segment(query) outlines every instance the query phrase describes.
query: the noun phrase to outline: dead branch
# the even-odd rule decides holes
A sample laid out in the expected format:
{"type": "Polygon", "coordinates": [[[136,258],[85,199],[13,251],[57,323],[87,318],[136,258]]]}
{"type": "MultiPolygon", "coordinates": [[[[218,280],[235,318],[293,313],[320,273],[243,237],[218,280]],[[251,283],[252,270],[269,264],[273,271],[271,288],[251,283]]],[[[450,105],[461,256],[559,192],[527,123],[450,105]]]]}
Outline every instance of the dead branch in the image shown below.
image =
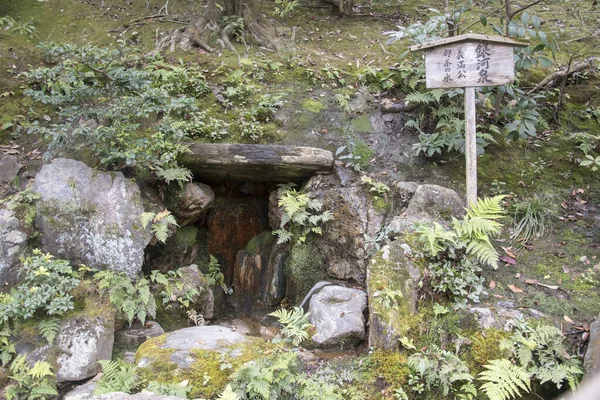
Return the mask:
{"type": "Polygon", "coordinates": [[[575,73],[588,68],[591,68],[592,64],[592,60],[587,60],[587,61],[576,63],[571,66],[561,70],[552,73],[545,78],[529,91],[528,90],[527,95],[530,95],[543,88],[548,86],[552,83],[558,79],[564,78],[571,74],[575,73]]]}

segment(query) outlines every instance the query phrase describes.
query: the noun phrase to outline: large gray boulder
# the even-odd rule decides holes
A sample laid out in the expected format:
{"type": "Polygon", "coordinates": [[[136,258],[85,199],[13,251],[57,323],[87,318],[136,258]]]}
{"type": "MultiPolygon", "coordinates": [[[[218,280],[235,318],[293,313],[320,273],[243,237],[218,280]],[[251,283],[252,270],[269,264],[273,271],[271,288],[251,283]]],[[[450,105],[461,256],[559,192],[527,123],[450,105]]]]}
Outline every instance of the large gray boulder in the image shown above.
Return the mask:
{"type": "Polygon", "coordinates": [[[118,172],[99,172],[87,167],[83,162],[67,159],[57,159],[51,164],[45,165],[37,175],[31,189],[42,197],[36,202],[37,212],[36,223],[41,235],[41,243],[43,250],[61,258],[70,260],[74,264],[84,264],[91,268],[110,269],[127,273],[131,277],[137,276],[141,271],[141,267],[144,260],[144,249],[153,237],[148,226],[145,230],[140,223],[140,215],[144,211],[138,186],[118,172]]]}
{"type": "Polygon", "coordinates": [[[271,182],[286,182],[303,180],[319,172],[330,172],[333,165],[333,154],[329,151],[317,148],[275,145],[233,144],[206,144],[194,143],[189,146],[190,154],[181,155],[181,162],[192,171],[196,179],[221,180],[229,180],[271,182]]]}
{"type": "Polygon", "coordinates": [[[421,278],[421,274],[418,268],[410,259],[411,251],[410,247],[399,240],[385,246],[373,256],[369,264],[367,282],[369,302],[369,345],[378,349],[395,350],[399,348],[399,339],[407,333],[411,319],[417,311],[417,293],[418,284],[421,278]]]}
{"type": "Polygon", "coordinates": [[[590,377],[595,376],[600,373],[600,318],[598,318],[590,325],[590,334],[588,348],[584,360],[584,366],[586,373],[586,377],[590,377]]]}
{"type": "Polygon", "coordinates": [[[19,259],[26,247],[28,237],[15,215],[13,211],[6,209],[0,209],[0,285],[4,285],[4,283],[12,283],[16,282],[18,273],[17,266],[19,259]]]}
{"type": "Polygon", "coordinates": [[[95,309],[86,309],[61,321],[58,334],[54,342],[50,344],[38,334],[31,337],[23,334],[16,338],[16,349],[19,354],[27,354],[28,361],[33,362],[41,360],[49,362],[54,366],[58,383],[80,381],[94,376],[101,371],[100,360],[111,360],[114,340],[114,312],[105,304],[98,303],[95,309]]]}
{"type": "Polygon", "coordinates": [[[341,349],[354,347],[366,338],[365,327],[365,313],[367,306],[367,296],[364,291],[335,285],[325,286],[311,297],[309,308],[311,324],[315,326],[316,331],[311,340],[317,347],[329,349],[341,349]]]}

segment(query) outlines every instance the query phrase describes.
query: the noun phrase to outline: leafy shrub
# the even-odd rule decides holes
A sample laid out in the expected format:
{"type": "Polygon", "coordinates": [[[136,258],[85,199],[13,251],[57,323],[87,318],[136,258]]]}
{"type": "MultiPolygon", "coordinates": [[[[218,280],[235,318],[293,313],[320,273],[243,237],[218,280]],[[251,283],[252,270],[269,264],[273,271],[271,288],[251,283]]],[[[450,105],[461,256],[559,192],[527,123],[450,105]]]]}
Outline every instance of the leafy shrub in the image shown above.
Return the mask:
{"type": "Polygon", "coordinates": [[[322,224],[333,219],[332,213],[327,210],[319,213],[322,207],[322,203],[316,199],[311,199],[308,194],[299,192],[294,188],[295,184],[280,184],[278,191],[278,206],[284,211],[280,225],[280,229],[273,231],[273,234],[278,236],[278,243],[287,243],[291,238],[295,237],[298,243],[305,243],[307,236],[311,233],[322,234],[322,224]],[[289,231],[285,228],[289,223],[289,231]]]}
{"type": "Polygon", "coordinates": [[[0,365],[4,367],[8,365],[16,352],[15,344],[10,341],[11,334],[8,328],[4,327],[0,332],[0,365]]]}
{"type": "Polygon", "coordinates": [[[22,259],[21,276],[21,283],[7,294],[0,294],[0,326],[12,326],[19,321],[29,319],[40,313],[59,316],[74,308],[73,298],[71,291],[78,286],[80,281],[75,275],[68,261],[55,259],[49,254],[44,254],[39,250],[34,250],[32,256],[22,259]]]}
{"type": "Polygon", "coordinates": [[[182,116],[196,110],[195,99],[186,95],[191,89],[185,80],[189,78],[179,67],[174,67],[169,71],[147,69],[148,60],[130,47],[118,47],[104,48],[88,45],[81,47],[68,44],[42,43],[40,47],[48,59],[56,64],[51,67],[34,68],[24,74],[26,82],[25,94],[34,100],[55,107],[58,114],[58,122],[48,127],[39,127],[34,130],[50,138],[49,150],[53,151],[67,148],[74,151],[90,148],[105,166],[119,168],[130,166],[143,170],[153,170],[160,166],[164,170],[177,167],[177,156],[187,149],[180,141],[183,137],[176,137],[160,131],[161,116],[182,116]],[[148,128],[148,121],[159,120],[158,128],[148,128]]]}
{"type": "Polygon", "coordinates": [[[101,295],[108,294],[111,303],[122,315],[126,317],[130,325],[135,317],[143,323],[144,323],[147,316],[155,317],[156,313],[156,304],[155,299],[150,290],[149,282],[145,279],[141,278],[136,281],[132,281],[126,274],[109,270],[96,272],[93,277],[98,283],[98,289],[101,295]]]}
{"type": "Polygon", "coordinates": [[[422,225],[416,231],[418,239],[423,246],[424,255],[429,265],[428,269],[432,277],[432,286],[435,292],[450,294],[456,301],[458,306],[464,306],[467,298],[478,303],[480,296],[485,293],[483,286],[483,279],[477,275],[481,270],[481,265],[488,264],[497,269],[498,254],[490,242],[490,236],[499,235],[502,226],[497,220],[503,216],[503,210],[500,203],[505,196],[495,196],[497,197],[480,199],[477,204],[467,209],[467,214],[460,220],[453,217],[451,228],[447,230],[438,223],[422,225]]]}
{"type": "Polygon", "coordinates": [[[278,319],[279,323],[283,325],[283,329],[281,331],[282,336],[290,340],[294,346],[298,346],[303,341],[309,338],[308,329],[312,326],[309,321],[309,317],[310,313],[305,314],[303,308],[294,306],[292,310],[280,309],[270,314],[278,319]]]}
{"type": "Polygon", "coordinates": [[[21,399],[38,400],[50,399],[57,395],[56,384],[51,365],[43,361],[37,361],[32,368],[30,367],[24,355],[18,355],[12,363],[9,369],[10,373],[9,377],[14,383],[6,387],[5,394],[7,400],[17,400],[21,399]]]}
{"type": "Polygon", "coordinates": [[[187,398],[187,394],[191,388],[180,384],[168,383],[161,383],[154,381],[150,381],[146,389],[146,390],[151,392],[155,394],[166,396],[174,396],[183,398],[187,398]]]}

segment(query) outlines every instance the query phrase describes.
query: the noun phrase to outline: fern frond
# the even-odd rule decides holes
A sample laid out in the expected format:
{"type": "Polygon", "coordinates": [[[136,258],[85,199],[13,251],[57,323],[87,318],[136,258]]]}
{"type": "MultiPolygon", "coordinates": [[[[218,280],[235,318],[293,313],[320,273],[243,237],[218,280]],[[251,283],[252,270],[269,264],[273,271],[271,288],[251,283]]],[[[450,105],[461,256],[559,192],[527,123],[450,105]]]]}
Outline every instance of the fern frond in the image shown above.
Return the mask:
{"type": "Polygon", "coordinates": [[[527,394],[530,390],[530,376],[524,368],[515,365],[505,358],[498,360],[491,360],[489,364],[485,365],[486,370],[478,374],[479,380],[486,382],[481,387],[487,396],[489,400],[507,400],[520,396],[522,391],[527,394]]]}
{"type": "Polygon", "coordinates": [[[310,312],[305,314],[303,308],[294,306],[292,310],[280,309],[268,315],[275,316],[284,327],[280,333],[285,337],[291,339],[294,345],[297,346],[304,340],[305,340],[309,337],[307,330],[311,325],[309,321],[310,312]]]}
{"type": "Polygon", "coordinates": [[[142,224],[143,228],[146,228],[149,223],[152,222],[156,214],[152,212],[145,212],[140,215],[140,223],[142,224]]]}
{"type": "Polygon", "coordinates": [[[28,375],[37,380],[54,375],[52,371],[52,367],[49,363],[42,361],[37,361],[31,369],[29,370],[28,375]]]}
{"type": "Polygon", "coordinates": [[[466,210],[468,216],[472,218],[476,217],[488,219],[497,219],[502,218],[505,214],[504,208],[502,206],[501,202],[506,196],[502,195],[498,195],[490,198],[484,198],[478,199],[477,204],[471,204],[466,210]]]}
{"type": "Polygon", "coordinates": [[[487,240],[472,240],[468,243],[466,248],[467,254],[475,256],[480,263],[491,265],[495,270],[498,266],[498,253],[486,237],[487,240]]]}
{"type": "Polygon", "coordinates": [[[61,321],[57,318],[50,318],[40,321],[38,328],[43,338],[46,339],[49,344],[53,343],[58,333],[59,329],[59,323],[61,321]]]}
{"type": "Polygon", "coordinates": [[[218,400],[242,400],[232,388],[231,385],[227,385],[225,389],[222,394],[218,397],[218,400]]]}

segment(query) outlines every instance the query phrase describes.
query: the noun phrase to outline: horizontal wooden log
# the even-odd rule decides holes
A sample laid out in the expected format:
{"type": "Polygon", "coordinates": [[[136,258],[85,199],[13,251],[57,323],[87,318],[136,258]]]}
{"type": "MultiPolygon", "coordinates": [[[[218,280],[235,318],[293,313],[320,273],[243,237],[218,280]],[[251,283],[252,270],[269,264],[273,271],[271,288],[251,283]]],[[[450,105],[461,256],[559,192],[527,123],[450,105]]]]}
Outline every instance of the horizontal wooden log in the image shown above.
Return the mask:
{"type": "Polygon", "coordinates": [[[333,154],[329,151],[317,148],[275,145],[227,144],[199,144],[195,143],[188,146],[192,153],[181,156],[180,160],[182,164],[191,170],[196,180],[216,181],[223,180],[231,180],[265,182],[279,182],[298,181],[306,179],[317,173],[328,173],[332,171],[333,165],[333,154]]]}

